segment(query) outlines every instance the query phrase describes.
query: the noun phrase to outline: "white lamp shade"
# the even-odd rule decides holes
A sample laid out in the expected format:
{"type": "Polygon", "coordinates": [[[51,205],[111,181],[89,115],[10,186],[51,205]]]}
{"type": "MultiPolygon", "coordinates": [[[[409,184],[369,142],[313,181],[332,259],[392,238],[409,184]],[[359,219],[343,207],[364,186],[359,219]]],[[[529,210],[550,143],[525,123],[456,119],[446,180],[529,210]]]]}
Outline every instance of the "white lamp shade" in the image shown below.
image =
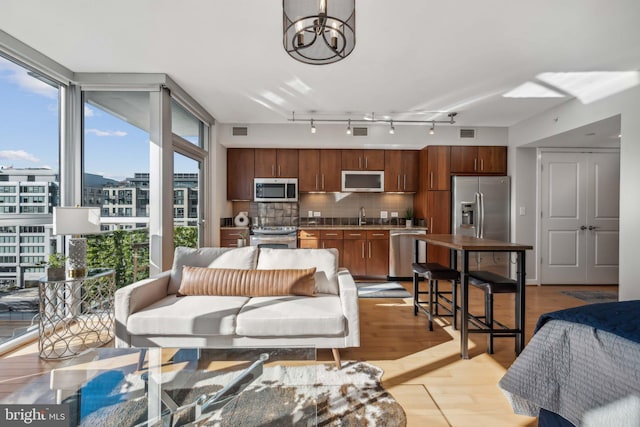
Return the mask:
{"type": "Polygon", "coordinates": [[[54,207],[53,214],[53,235],[75,235],[92,234],[100,232],[100,208],[82,207],[54,207]]]}

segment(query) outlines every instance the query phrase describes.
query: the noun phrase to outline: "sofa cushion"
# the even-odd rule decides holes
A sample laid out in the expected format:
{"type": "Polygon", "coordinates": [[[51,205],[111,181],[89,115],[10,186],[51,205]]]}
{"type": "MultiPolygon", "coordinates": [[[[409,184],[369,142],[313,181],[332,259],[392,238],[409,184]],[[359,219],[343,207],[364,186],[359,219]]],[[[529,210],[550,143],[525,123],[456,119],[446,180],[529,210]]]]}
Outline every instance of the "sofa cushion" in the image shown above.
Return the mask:
{"type": "Polygon", "coordinates": [[[315,279],[316,283],[316,293],[324,293],[338,295],[339,291],[337,276],[338,264],[338,251],[335,249],[283,249],[261,248],[259,254],[257,264],[257,269],[298,269],[316,267],[315,279]]]}
{"type": "Polygon", "coordinates": [[[217,268],[205,268],[184,266],[181,283],[177,296],[206,295],[237,296],[282,296],[291,295],[314,296],[315,288],[314,275],[316,271],[315,267],[306,269],[252,270],[217,268]]]}
{"type": "Polygon", "coordinates": [[[256,260],[258,248],[253,246],[248,246],[241,248],[196,248],[178,247],[175,249],[172,269],[167,294],[174,294],[178,291],[182,277],[182,268],[184,265],[198,267],[219,267],[243,269],[254,269],[256,265],[256,260]]]}
{"type": "Polygon", "coordinates": [[[236,329],[237,315],[249,298],[245,297],[195,296],[180,298],[173,295],[168,296],[156,302],[142,310],[133,314],[128,318],[126,327],[128,332],[133,335],[161,335],[165,336],[180,335],[233,335],[236,329]]]}
{"type": "Polygon", "coordinates": [[[322,294],[314,298],[294,296],[268,297],[259,297],[253,298],[243,306],[237,318],[236,335],[252,337],[262,337],[275,336],[279,337],[298,336],[338,336],[345,335],[346,322],[341,306],[340,298],[334,295],[322,294]]]}

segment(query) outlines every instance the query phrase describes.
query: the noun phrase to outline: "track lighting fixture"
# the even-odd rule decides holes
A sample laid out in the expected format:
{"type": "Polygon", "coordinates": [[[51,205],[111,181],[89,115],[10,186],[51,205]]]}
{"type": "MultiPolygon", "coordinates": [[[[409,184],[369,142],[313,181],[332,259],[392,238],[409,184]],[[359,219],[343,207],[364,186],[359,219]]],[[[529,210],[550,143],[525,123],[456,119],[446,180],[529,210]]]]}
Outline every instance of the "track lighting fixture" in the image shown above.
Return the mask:
{"type": "MultiPolygon", "coordinates": [[[[395,123],[410,124],[431,124],[429,131],[430,136],[431,135],[435,134],[435,124],[454,124],[456,123],[454,119],[457,114],[456,112],[447,113],[448,120],[407,120],[385,119],[380,119],[376,118],[374,113],[362,119],[347,119],[337,118],[333,119],[329,118],[318,119],[310,118],[297,119],[293,111],[292,118],[288,121],[295,122],[309,122],[311,127],[311,133],[316,133],[315,122],[338,123],[347,123],[346,135],[351,135],[353,131],[351,126],[352,122],[357,123],[375,124],[378,123],[388,123],[390,126],[389,131],[390,135],[395,133],[395,123]]],[[[433,112],[437,114],[442,112],[433,112]]]]}

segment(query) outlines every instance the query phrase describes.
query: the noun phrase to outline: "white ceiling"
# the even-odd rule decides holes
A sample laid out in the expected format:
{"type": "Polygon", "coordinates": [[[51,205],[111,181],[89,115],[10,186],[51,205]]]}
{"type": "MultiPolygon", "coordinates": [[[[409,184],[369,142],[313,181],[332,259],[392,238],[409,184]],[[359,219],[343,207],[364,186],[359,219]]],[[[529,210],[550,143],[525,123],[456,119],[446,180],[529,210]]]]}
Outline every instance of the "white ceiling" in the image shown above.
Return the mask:
{"type": "Polygon", "coordinates": [[[95,0],[1,0],[0,5],[0,29],[76,72],[116,72],[167,73],[220,122],[237,124],[285,123],[294,110],[297,115],[313,111],[334,117],[354,117],[371,112],[396,119],[447,119],[445,114],[435,117],[428,111],[457,111],[456,123],[465,126],[509,126],[570,99],[506,99],[499,95],[547,71],[616,71],[640,69],[640,0],[542,0],[532,1],[482,0],[435,1],[417,0],[357,0],[356,5],[356,49],[347,59],[331,65],[313,66],[297,62],[286,54],[282,45],[282,2],[278,0],[95,0]]]}

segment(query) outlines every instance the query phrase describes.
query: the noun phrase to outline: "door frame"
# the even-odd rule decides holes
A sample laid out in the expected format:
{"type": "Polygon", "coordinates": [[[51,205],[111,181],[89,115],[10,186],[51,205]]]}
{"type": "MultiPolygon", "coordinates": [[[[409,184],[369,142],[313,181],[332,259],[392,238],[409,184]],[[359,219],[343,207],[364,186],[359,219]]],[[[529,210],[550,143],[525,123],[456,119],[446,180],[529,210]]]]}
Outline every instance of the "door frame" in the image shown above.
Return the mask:
{"type": "Polygon", "coordinates": [[[542,182],[542,153],[617,153],[620,155],[620,148],[537,148],[536,157],[536,238],[536,245],[537,281],[537,285],[542,285],[542,242],[543,238],[542,233],[542,182]]]}

